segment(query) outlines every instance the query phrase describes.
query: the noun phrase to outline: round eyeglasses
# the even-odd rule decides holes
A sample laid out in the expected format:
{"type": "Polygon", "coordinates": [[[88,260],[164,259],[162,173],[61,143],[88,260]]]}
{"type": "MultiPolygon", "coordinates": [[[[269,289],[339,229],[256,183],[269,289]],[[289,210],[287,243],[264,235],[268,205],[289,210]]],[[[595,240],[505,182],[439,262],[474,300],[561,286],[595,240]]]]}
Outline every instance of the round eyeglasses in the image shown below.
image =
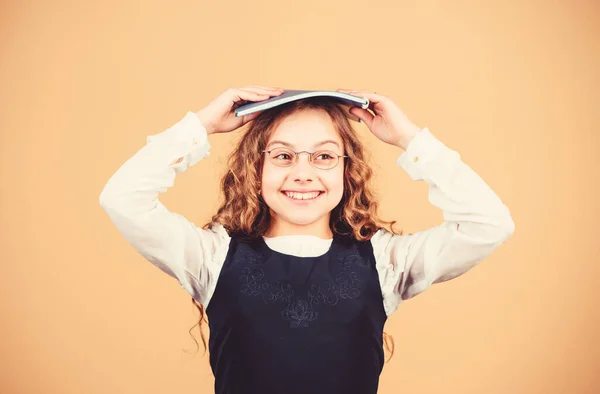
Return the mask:
{"type": "Polygon", "coordinates": [[[281,167],[289,167],[295,165],[298,160],[300,153],[307,153],[310,159],[309,160],[312,165],[318,169],[327,170],[336,167],[339,162],[339,158],[344,157],[346,158],[350,156],[340,155],[331,151],[326,150],[318,151],[313,153],[305,151],[297,152],[287,148],[276,148],[274,149],[261,151],[267,153],[270,161],[275,165],[281,167]]]}

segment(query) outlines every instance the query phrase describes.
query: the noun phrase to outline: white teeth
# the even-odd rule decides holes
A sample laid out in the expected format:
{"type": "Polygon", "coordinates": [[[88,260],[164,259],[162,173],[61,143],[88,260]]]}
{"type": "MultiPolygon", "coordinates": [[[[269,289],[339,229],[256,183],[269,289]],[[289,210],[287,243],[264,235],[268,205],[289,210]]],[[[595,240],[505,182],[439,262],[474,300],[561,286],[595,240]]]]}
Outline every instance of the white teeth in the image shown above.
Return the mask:
{"type": "Polygon", "coordinates": [[[291,192],[285,192],[285,194],[289,197],[293,199],[300,200],[304,200],[313,199],[319,196],[320,192],[303,193],[291,192]]]}

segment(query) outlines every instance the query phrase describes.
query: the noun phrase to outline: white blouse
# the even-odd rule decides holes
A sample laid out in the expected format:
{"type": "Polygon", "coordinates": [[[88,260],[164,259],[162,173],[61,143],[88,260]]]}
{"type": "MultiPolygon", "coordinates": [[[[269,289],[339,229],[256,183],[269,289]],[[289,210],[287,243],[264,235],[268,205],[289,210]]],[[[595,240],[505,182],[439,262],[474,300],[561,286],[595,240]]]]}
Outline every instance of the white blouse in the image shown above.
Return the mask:
{"type": "MultiPolygon", "coordinates": [[[[424,127],[395,162],[414,180],[424,180],[429,186],[429,202],[443,211],[444,223],[413,234],[394,235],[382,227],[371,239],[386,312],[389,317],[402,302],[424,291],[433,284],[453,279],[469,270],[489,255],[514,233],[514,224],[509,210],[478,174],[461,161],[459,153],[447,147],[424,127]]],[[[216,287],[219,274],[227,253],[230,237],[222,226],[218,225],[212,230],[199,228],[180,214],[170,211],[158,200],[158,195],[174,185],[175,176],[208,156],[210,147],[205,128],[194,112],[188,112],[181,120],[160,133],[147,136],[146,144],[120,167],[107,182],[100,195],[99,202],[118,230],[135,249],[152,264],[179,281],[180,285],[198,302],[207,308],[216,287]]],[[[309,235],[290,235],[264,239],[270,248],[286,254],[301,256],[317,256],[326,252],[333,241],[309,235]]]]}

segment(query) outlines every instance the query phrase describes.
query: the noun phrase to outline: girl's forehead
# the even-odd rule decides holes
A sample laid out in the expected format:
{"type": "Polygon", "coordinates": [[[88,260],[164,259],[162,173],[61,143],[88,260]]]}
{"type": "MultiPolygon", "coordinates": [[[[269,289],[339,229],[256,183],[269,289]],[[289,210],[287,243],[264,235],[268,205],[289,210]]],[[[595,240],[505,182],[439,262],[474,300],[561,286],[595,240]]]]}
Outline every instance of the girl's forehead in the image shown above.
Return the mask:
{"type": "Polygon", "coordinates": [[[275,130],[271,134],[267,144],[272,144],[276,141],[281,141],[286,142],[299,148],[304,147],[308,148],[326,140],[332,140],[337,142],[339,146],[342,146],[342,140],[333,123],[329,115],[315,111],[303,111],[303,112],[292,114],[279,123],[275,130]]]}

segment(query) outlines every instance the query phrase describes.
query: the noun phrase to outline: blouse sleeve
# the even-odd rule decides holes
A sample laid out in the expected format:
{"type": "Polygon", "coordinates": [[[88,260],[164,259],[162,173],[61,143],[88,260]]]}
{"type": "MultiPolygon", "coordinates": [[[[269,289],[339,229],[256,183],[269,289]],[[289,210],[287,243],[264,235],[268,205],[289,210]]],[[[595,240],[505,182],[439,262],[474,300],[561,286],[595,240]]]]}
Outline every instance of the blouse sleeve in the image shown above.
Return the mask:
{"type": "Polygon", "coordinates": [[[100,195],[99,202],[117,229],[132,246],[146,259],[161,270],[179,281],[180,285],[195,299],[205,306],[214,290],[220,269],[224,260],[230,237],[222,226],[217,225],[210,229],[200,229],[180,214],[169,211],[158,199],[158,195],[174,185],[176,174],[184,172],[209,154],[210,145],[208,141],[206,130],[195,113],[189,111],[184,117],[172,126],[157,134],[147,136],[145,145],[119,168],[106,183],[100,195]]]}
{"type": "Polygon", "coordinates": [[[397,165],[404,169],[412,180],[424,180],[429,186],[429,202],[443,211],[444,222],[440,225],[411,234],[396,235],[382,228],[371,239],[384,300],[384,306],[388,317],[398,308],[402,301],[410,299],[436,283],[444,282],[462,275],[487,257],[514,233],[514,224],[509,210],[481,177],[461,160],[459,153],[447,147],[425,128],[418,133],[397,160],[397,165]]]}

